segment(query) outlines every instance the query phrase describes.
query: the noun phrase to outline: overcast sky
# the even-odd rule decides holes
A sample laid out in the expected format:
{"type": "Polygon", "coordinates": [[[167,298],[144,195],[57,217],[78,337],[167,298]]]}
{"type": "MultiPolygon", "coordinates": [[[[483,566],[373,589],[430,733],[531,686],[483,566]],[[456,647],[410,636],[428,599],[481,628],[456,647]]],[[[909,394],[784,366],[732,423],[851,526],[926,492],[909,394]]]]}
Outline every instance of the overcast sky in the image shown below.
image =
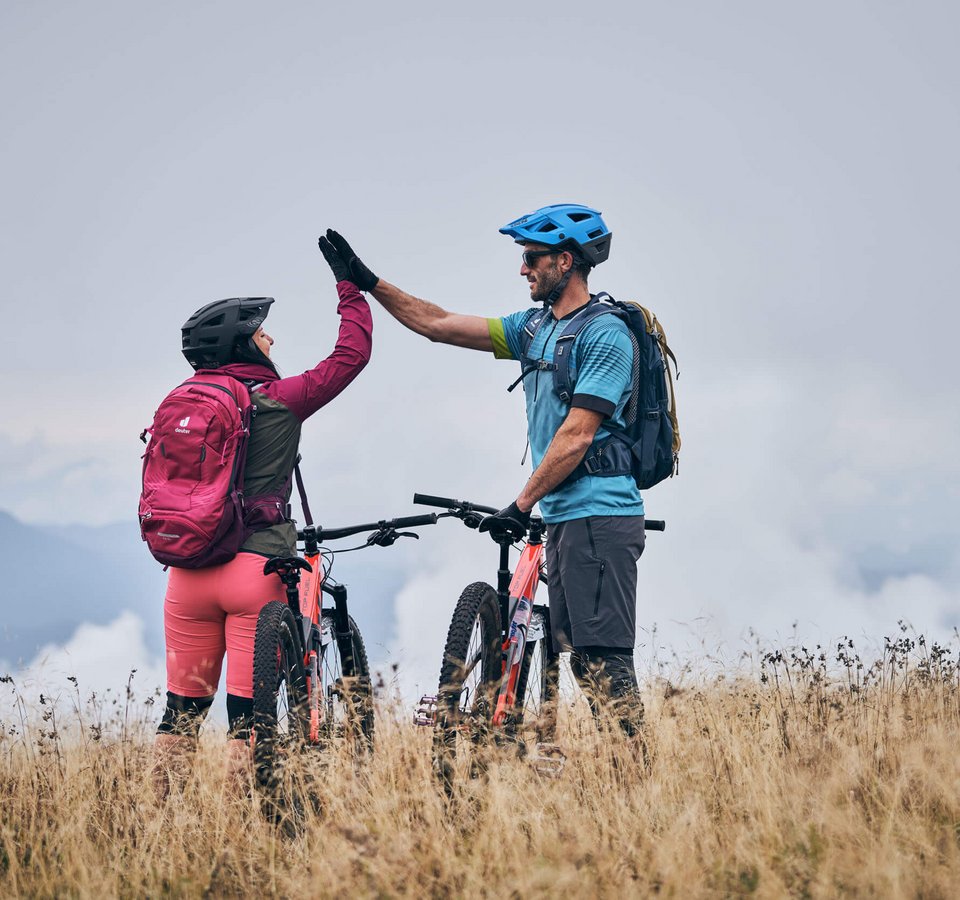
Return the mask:
{"type": "MultiPolygon", "coordinates": [[[[517,249],[497,228],[547,202],[578,201],[601,209],[614,234],[611,257],[591,278],[591,287],[645,302],[659,314],[680,361],[679,408],[684,443],[679,477],[647,493],[647,514],[668,519],[667,533],[651,537],[640,568],[639,621],[670,645],[734,657],[750,627],[773,641],[797,628],[825,639],[847,632],[877,641],[903,618],[942,637],[960,622],[958,379],[955,358],[960,152],[956,6],[948,3],[707,3],[397,4],[35,3],[6,0],[0,8],[2,106],[0,255],[7,340],[0,364],[8,402],[0,424],[0,507],[33,523],[135,521],[141,431],[164,393],[189,372],[178,350],[180,324],[200,305],[223,296],[276,296],[268,324],[278,363],[292,375],[330,351],[336,328],[334,283],[315,244],[324,227],[337,226],[378,274],[451,310],[502,315],[528,305],[517,249]]],[[[305,426],[302,451],[315,514],[328,525],[407,513],[415,489],[505,506],[525,479],[523,398],[504,390],[517,375],[514,364],[424,342],[376,309],[374,360],[352,387],[305,426]]],[[[460,586],[493,573],[494,548],[448,523],[414,547],[419,573],[397,589],[398,635],[391,651],[418,684],[435,680],[446,624],[460,586]]]]}

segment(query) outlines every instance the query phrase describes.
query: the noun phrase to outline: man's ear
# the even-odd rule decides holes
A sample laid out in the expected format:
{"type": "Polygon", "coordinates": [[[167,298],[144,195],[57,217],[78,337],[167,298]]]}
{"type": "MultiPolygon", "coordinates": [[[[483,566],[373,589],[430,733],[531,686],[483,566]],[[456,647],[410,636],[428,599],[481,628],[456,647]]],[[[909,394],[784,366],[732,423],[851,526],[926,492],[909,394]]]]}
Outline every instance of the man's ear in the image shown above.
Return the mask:
{"type": "Polygon", "coordinates": [[[568,251],[561,251],[561,252],[558,258],[558,263],[561,269],[564,274],[570,270],[573,266],[573,255],[568,251]],[[564,259],[569,260],[568,264],[564,266],[563,261],[564,259]]]}

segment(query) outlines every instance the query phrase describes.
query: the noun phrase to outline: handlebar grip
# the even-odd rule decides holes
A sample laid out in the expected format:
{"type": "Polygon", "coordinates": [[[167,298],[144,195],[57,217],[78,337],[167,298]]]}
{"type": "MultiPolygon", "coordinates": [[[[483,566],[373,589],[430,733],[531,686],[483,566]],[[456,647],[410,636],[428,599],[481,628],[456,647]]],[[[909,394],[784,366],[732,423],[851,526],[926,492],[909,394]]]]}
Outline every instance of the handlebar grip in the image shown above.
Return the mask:
{"type": "Polygon", "coordinates": [[[393,520],[392,524],[394,528],[411,527],[426,525],[436,524],[438,520],[438,514],[434,513],[398,518],[393,520]]]}
{"type": "Polygon", "coordinates": [[[414,504],[435,506],[447,509],[453,508],[459,505],[457,501],[453,499],[434,496],[425,494],[415,493],[413,497],[414,504]]]}
{"type": "Polygon", "coordinates": [[[644,526],[646,531],[658,531],[662,532],[665,531],[666,523],[664,520],[645,520],[644,526]]]}

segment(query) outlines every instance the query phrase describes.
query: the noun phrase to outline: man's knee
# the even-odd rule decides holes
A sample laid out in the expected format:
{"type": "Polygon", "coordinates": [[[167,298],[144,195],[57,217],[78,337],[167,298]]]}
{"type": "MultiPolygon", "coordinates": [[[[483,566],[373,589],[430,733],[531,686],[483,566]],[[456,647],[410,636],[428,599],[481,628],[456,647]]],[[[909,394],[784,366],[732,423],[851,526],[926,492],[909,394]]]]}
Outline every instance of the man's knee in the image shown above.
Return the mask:
{"type": "Polygon", "coordinates": [[[171,734],[197,738],[201,726],[214,699],[214,696],[200,697],[185,697],[168,691],[166,708],[162,719],[157,731],[158,734],[171,734]]]}
{"type": "Polygon", "coordinates": [[[637,691],[637,682],[634,667],[633,652],[631,648],[623,648],[596,646],[584,646],[573,650],[571,657],[571,667],[575,675],[582,685],[586,684],[602,689],[603,693],[609,696],[620,696],[631,691],[637,691]]]}

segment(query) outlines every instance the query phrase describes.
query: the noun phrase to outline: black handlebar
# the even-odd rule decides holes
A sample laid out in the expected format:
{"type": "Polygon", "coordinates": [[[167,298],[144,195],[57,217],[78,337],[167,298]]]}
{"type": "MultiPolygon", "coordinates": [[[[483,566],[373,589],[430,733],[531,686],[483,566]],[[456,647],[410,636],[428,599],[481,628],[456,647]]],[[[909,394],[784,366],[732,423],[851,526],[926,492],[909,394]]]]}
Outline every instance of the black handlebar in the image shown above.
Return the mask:
{"type": "Polygon", "coordinates": [[[414,503],[420,505],[436,506],[446,509],[459,509],[465,511],[474,511],[494,514],[498,512],[498,509],[455,499],[439,497],[430,495],[415,493],[413,499],[414,503]]]}
{"type": "Polygon", "coordinates": [[[323,528],[319,527],[312,529],[299,530],[297,534],[298,540],[306,540],[311,538],[319,542],[327,540],[334,540],[367,531],[382,531],[393,529],[436,524],[439,514],[431,513],[416,516],[400,517],[395,519],[338,528],[323,528]]]}
{"type": "MultiPolygon", "coordinates": [[[[413,499],[414,504],[440,507],[452,511],[456,517],[461,518],[471,527],[476,527],[480,519],[476,516],[476,522],[467,515],[472,512],[479,512],[493,514],[498,513],[498,509],[465,501],[425,494],[415,493],[413,499]]],[[[645,519],[645,531],[665,531],[666,524],[664,520],[645,519]]]]}

